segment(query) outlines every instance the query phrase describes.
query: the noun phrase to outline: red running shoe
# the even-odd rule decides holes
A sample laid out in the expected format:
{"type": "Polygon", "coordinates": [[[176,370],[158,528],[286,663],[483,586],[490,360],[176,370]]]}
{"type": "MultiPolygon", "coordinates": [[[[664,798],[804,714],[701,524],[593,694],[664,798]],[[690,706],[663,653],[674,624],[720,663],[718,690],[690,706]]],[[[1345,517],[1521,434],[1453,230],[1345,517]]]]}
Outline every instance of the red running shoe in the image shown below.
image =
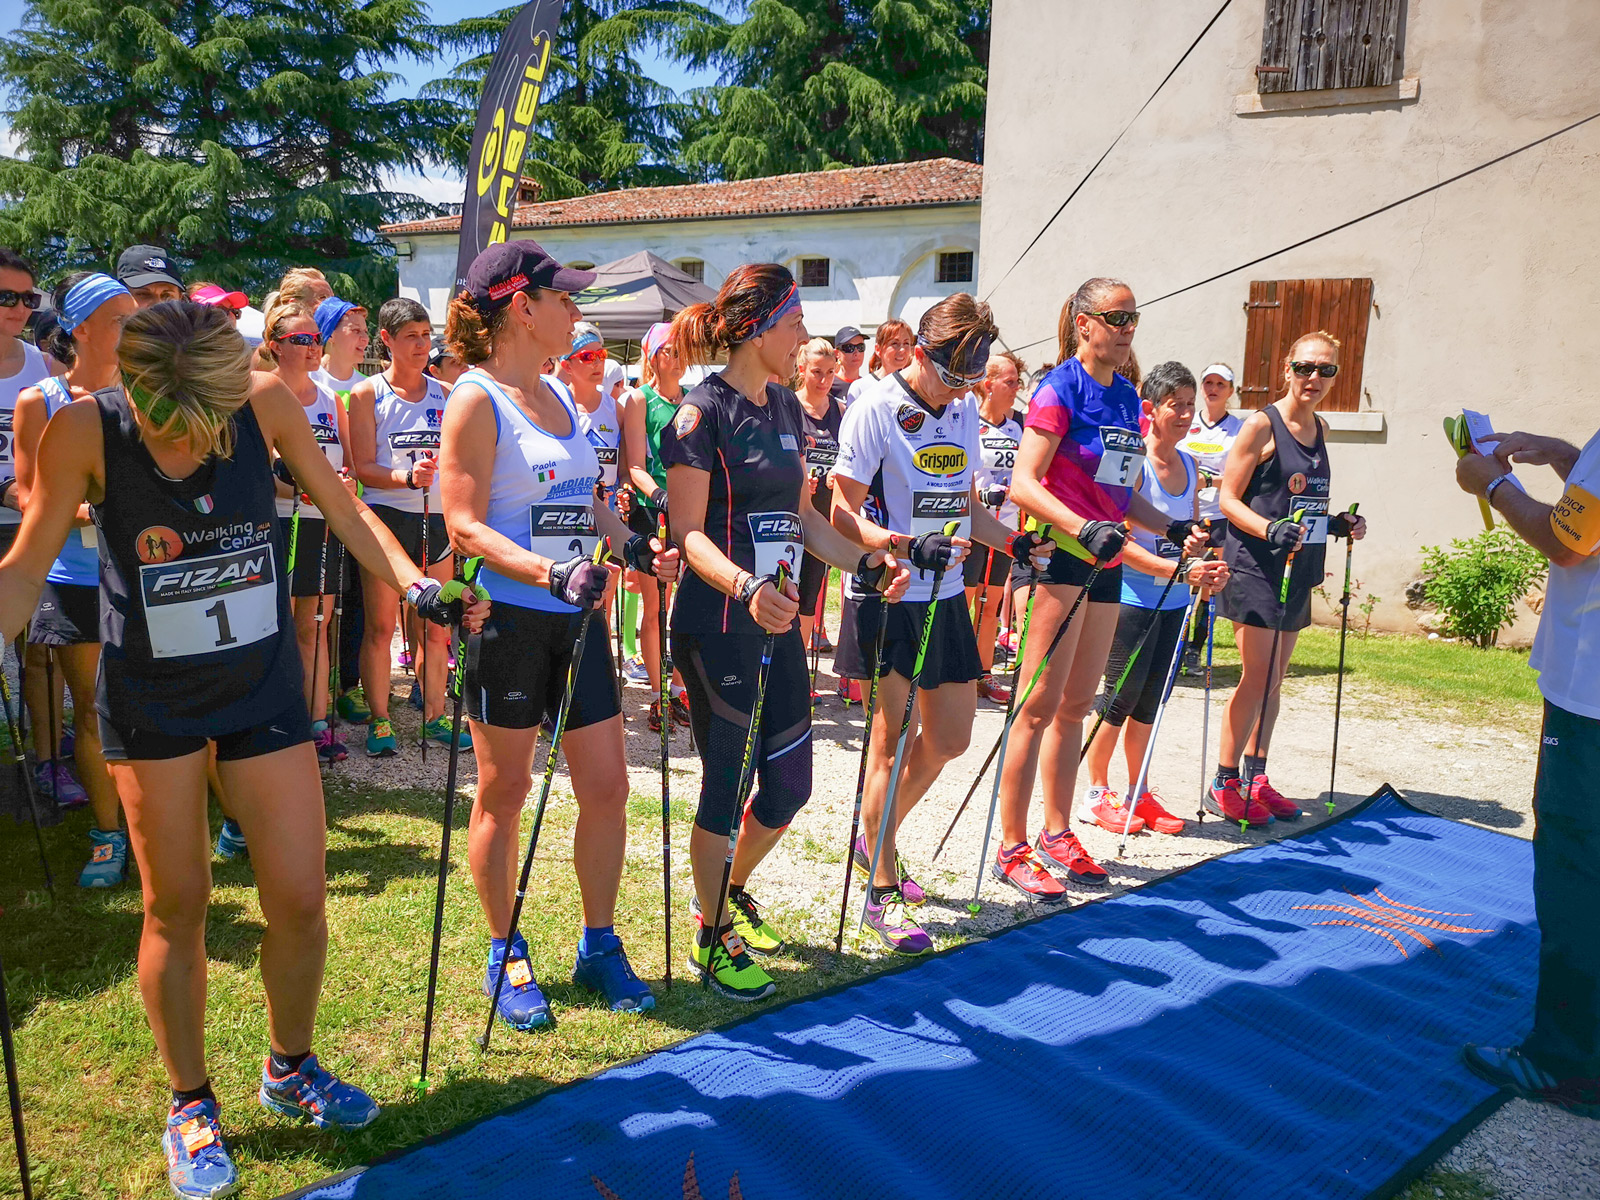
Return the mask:
{"type": "Polygon", "coordinates": [[[1048,903],[1058,902],[1066,898],[1066,889],[1045,866],[1034,849],[1025,842],[1009,849],[1002,847],[990,871],[996,879],[1009,884],[1033,900],[1048,903]]]}
{"type": "Polygon", "coordinates": [[[985,699],[1003,706],[1009,703],[1011,695],[1011,691],[1009,687],[995,681],[991,675],[986,673],[979,678],[977,686],[977,694],[980,699],[985,699]]]}
{"type": "Polygon", "coordinates": [[[1229,779],[1222,788],[1213,786],[1203,801],[1205,809],[1232,822],[1245,822],[1253,828],[1270,824],[1274,819],[1270,811],[1258,801],[1247,798],[1241,790],[1239,779],[1229,779]]]}
{"type": "Polygon", "coordinates": [[[1070,879],[1081,884],[1094,886],[1105,885],[1109,880],[1109,874],[1089,856],[1075,835],[1066,830],[1055,836],[1041,830],[1036,843],[1036,849],[1047,866],[1057,866],[1066,870],[1070,879]]]}
{"type": "Polygon", "coordinates": [[[1249,795],[1251,801],[1257,803],[1269,811],[1272,817],[1278,820],[1299,820],[1303,811],[1293,802],[1282,796],[1270,783],[1267,776],[1263,774],[1254,777],[1250,784],[1249,795]]]}
{"type": "Polygon", "coordinates": [[[1080,820],[1097,825],[1108,832],[1120,834],[1126,829],[1129,834],[1141,832],[1146,824],[1136,811],[1131,817],[1119,794],[1109,789],[1091,788],[1088,797],[1089,803],[1080,808],[1080,820]]]}
{"type": "Polygon", "coordinates": [[[854,703],[863,703],[862,681],[855,679],[841,679],[838,686],[838,697],[847,704],[854,703]]]}
{"type": "Polygon", "coordinates": [[[1175,835],[1182,833],[1186,823],[1173,815],[1165,809],[1158,794],[1151,790],[1146,790],[1140,798],[1134,809],[1136,818],[1142,819],[1146,827],[1156,832],[1175,835]]]}

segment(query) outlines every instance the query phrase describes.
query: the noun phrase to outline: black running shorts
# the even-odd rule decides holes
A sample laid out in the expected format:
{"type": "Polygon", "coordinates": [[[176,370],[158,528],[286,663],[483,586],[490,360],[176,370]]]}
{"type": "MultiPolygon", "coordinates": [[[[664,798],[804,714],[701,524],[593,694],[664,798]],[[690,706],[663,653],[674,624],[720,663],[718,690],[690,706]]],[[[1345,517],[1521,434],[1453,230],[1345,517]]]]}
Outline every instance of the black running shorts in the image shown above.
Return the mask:
{"type": "MultiPolygon", "coordinates": [[[[294,568],[290,595],[295,598],[313,597],[319,594],[332,595],[338,593],[339,543],[330,533],[326,546],[326,568],[323,567],[325,520],[301,514],[296,544],[291,551],[294,568]]],[[[279,517],[286,553],[290,553],[293,518],[279,517]]]]}
{"type": "Polygon", "coordinates": [[[99,587],[95,585],[71,585],[46,582],[29,629],[28,642],[49,646],[62,646],[99,643],[99,587]]]}
{"type": "Polygon", "coordinates": [[[963,563],[964,587],[977,589],[983,581],[984,565],[989,562],[988,583],[991,587],[1003,586],[1012,566],[1013,559],[999,550],[992,551],[992,564],[990,560],[991,547],[975,543],[969,551],[963,563]]]}
{"type": "MultiPolygon", "coordinates": [[[[1081,587],[1089,583],[1094,571],[1094,565],[1058,547],[1053,553],[1048,567],[1041,577],[1041,583],[1081,587]]],[[[1089,590],[1088,603],[1120,604],[1122,564],[1101,568],[1089,590]]],[[[1014,562],[1011,571],[1014,589],[1021,589],[1030,582],[1031,570],[1014,562]]]]}
{"type": "Polygon", "coordinates": [[[152,727],[118,727],[102,713],[97,713],[100,736],[106,761],[141,761],[177,759],[204,749],[209,741],[215,743],[218,761],[237,761],[261,756],[313,740],[311,721],[304,701],[297,699],[293,705],[270,720],[245,729],[209,738],[166,734],[152,727]]]}
{"type": "MultiPolygon", "coordinates": [[[[928,610],[928,602],[902,602],[888,605],[875,598],[865,601],[848,601],[841,622],[835,661],[836,672],[843,678],[869,679],[878,624],[886,607],[889,621],[885,633],[883,671],[891,670],[911,680],[928,610]]],[[[983,671],[964,593],[940,600],[918,686],[930,690],[944,684],[976,681],[983,671]]]]}
{"type": "MultiPolygon", "coordinates": [[[[582,621],[581,613],[552,613],[496,602],[481,633],[467,638],[465,710],[473,720],[499,728],[528,729],[540,725],[547,715],[554,720],[567,689],[574,647],[582,621]]],[[[567,729],[578,729],[610,719],[620,712],[617,680],[603,613],[598,611],[589,625],[566,725],[567,729]]]]}
{"type": "MultiPolygon", "coordinates": [[[[373,505],[372,510],[395,537],[413,563],[422,565],[422,514],[404,511],[381,505],[373,505]]],[[[431,512],[428,521],[428,567],[449,558],[451,552],[445,523],[441,513],[431,512]]],[[[306,536],[302,528],[302,539],[306,536]]]]}

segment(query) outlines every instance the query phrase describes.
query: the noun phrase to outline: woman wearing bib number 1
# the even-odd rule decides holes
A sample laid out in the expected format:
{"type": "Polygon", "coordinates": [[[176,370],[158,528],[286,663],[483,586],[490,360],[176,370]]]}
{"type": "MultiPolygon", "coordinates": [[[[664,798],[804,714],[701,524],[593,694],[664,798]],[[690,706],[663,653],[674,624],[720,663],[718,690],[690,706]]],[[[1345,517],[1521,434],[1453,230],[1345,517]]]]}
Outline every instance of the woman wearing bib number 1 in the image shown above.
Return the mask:
{"type": "MultiPolygon", "coordinates": [[[[425,373],[432,337],[428,312],[415,300],[397,298],[386,301],[379,312],[379,335],[390,362],[384,373],[362,380],[351,390],[348,409],[349,463],[358,481],[365,486],[363,498],[421,569],[434,579],[448,580],[452,572],[451,550],[440,511],[436,461],[447,394],[441,382],[425,373]],[[428,497],[427,534],[424,539],[425,493],[428,497]],[[422,563],[424,546],[432,562],[422,563]]],[[[362,579],[365,618],[361,654],[363,692],[372,715],[365,744],[369,757],[388,757],[399,753],[389,714],[392,673],[392,647],[400,597],[377,576],[364,571],[362,579]]],[[[447,640],[444,629],[423,627],[418,652],[418,684],[423,710],[422,737],[449,745],[452,723],[444,716],[447,640]]],[[[463,732],[463,747],[470,744],[463,732]]]]}
{"type": "Polygon", "coordinates": [[[1203,804],[1207,810],[1254,827],[1301,816],[1300,808],[1271,785],[1266,774],[1267,750],[1278,710],[1280,685],[1299,632],[1310,623],[1312,590],[1322,583],[1328,535],[1361,539],[1366,533],[1364,517],[1330,513],[1330,470],[1323,422],[1314,410],[1333,388],[1338,369],[1339,341],[1319,330],[1296,339],[1284,363],[1285,396],[1245,419],[1226,461],[1219,490],[1222,512],[1229,522],[1223,554],[1233,580],[1219,598],[1217,615],[1233,622],[1241,660],[1241,678],[1224,710],[1218,770],[1203,804]],[[1286,602],[1280,600],[1286,563],[1291,563],[1286,602]]]}
{"type": "Polygon", "coordinates": [[[90,502],[101,541],[100,608],[110,612],[97,707],[99,734],[124,804],[143,887],[144,924],[139,957],[140,984],[149,1022],[174,1092],[163,1139],[171,1185],[180,1196],[216,1196],[238,1187],[222,1136],[205,1056],[205,925],[210,886],[210,849],[206,817],[208,743],[213,743],[231,811],[248,836],[266,931],[260,951],[271,1041],[257,1097],[266,1108],[329,1128],[362,1128],[378,1115],[372,1099],[319,1065],[311,1040],[327,945],[324,803],[284,576],[285,547],[276,517],[271,454],[280,454],[350,552],[432,622],[480,625],[489,607],[479,599],[463,614],[436,582],[422,579],[382,524],[350,495],[316,444],[302,407],[278,378],[250,370],[252,351],[222,310],[170,301],[129,316],[117,347],[121,380],[55,416],[40,445],[38,480],[15,547],[0,564],[0,632],[12,637],[29,618],[52,558],[69,534],[81,503],[90,502]]]}
{"type": "Polygon", "coordinates": [[[628,780],[612,659],[603,625],[589,623],[575,672],[571,665],[584,611],[597,605],[615,568],[591,562],[599,536],[621,548],[629,565],[670,582],[676,577],[678,553],[654,539],[630,535],[619,517],[594,499],[600,464],[568,390],[539,370],[546,358],[565,351],[579,313],[569,295],[592,284],[593,273],[563,268],[534,242],[522,240],[490,246],[468,269],[465,291],[450,303],[445,336],[453,354],[470,367],[457,381],[445,416],[441,462],[443,509],[452,540],[464,556],[482,559],[481,582],[496,599],[494,614],[466,649],[464,685],[479,783],[469,829],[469,862],[491,936],[483,991],[492,995],[504,962],[505,982],[498,994],[497,1013],[512,1028],[525,1031],[549,1024],[549,1006],[535,978],[527,942],[509,929],[516,890],[518,837],[542,721],[554,718],[573,679],[562,743],[579,809],[573,851],[585,922],[573,970],[573,982],[599,992],[614,1011],[640,1012],[654,1007],[654,996],[630,965],[613,924],[625,853],[628,780]]]}
{"type": "Polygon", "coordinates": [[[671,528],[692,569],[681,583],[670,630],[672,654],[690,693],[690,714],[703,771],[698,810],[690,842],[698,928],[688,961],[710,985],[727,998],[748,1002],[770,995],[777,985],[753,957],[776,954],[784,943],[747,889],[748,879],[810,796],[813,783],[808,659],[798,627],[798,594],[793,575],[803,549],[846,571],[865,572],[893,598],[903,591],[907,576],[883,553],[869,554],[837,533],[809,501],[801,408],[793,391],[767,380],[792,377],[798,350],[807,338],[795,280],[782,265],[741,266],[728,275],[713,303],[692,305],[676,315],[669,338],[685,365],[702,365],[726,348],[728,365],[690,391],[662,436],[671,528]],[[758,680],[769,639],[772,649],[752,766],[757,791],[746,809],[740,791],[758,680]],[[774,580],[781,565],[791,572],[781,591],[774,580]],[[724,865],[733,852],[722,916],[724,865]]]}
{"type": "MultiPolygon", "coordinates": [[[[1023,651],[1020,680],[1032,680],[1052,642],[1056,646],[1036,686],[1019,706],[998,782],[1002,837],[992,874],[1037,900],[1058,901],[1066,894],[1056,872],[1081,885],[1102,886],[1110,877],[1086,851],[1069,825],[1083,736],[1082,726],[1098,692],[1120,613],[1122,560],[1128,520],[1196,554],[1204,539],[1191,520],[1173,522],[1134,489],[1145,467],[1138,392],[1119,371],[1126,369],[1139,316],[1131,290],[1121,281],[1097,277],[1084,283],[1061,309],[1058,364],[1044,378],[1031,398],[1010,493],[1033,526],[1051,525],[1055,548],[1032,601],[1020,599],[1030,579],[1018,570],[1013,577],[1019,602],[1033,604],[1031,631],[1023,651]],[[1043,775],[1043,828],[1030,848],[1028,836],[1029,809],[1035,774],[1043,775]],[[1083,609],[1061,631],[1081,596],[1083,609]]],[[[1119,797],[1108,797],[1080,818],[1120,833],[1128,819],[1119,797]]]]}
{"type": "Polygon", "coordinates": [[[979,500],[973,472],[980,458],[979,410],[969,391],[985,378],[992,340],[999,335],[988,307],[961,292],[934,305],[922,316],[911,361],[864,392],[847,410],[841,427],[833,519],[836,528],[869,547],[904,554],[913,570],[907,602],[887,611],[880,605],[860,605],[852,628],[841,628],[838,655],[845,674],[879,678],[862,801],[862,832],[851,849],[853,864],[865,871],[876,867],[866,902],[866,926],[892,951],[915,956],[932,950],[932,941],[906,911],[926,900],[924,891],[901,864],[895,832],[947,763],[965,751],[970,735],[982,666],[965,597],[962,564],[974,541],[1043,565],[1044,549],[1038,536],[1007,529],[979,500]],[[901,780],[890,786],[902,736],[909,740],[901,780]],[[869,661],[881,620],[885,620],[882,662],[869,661]],[[943,532],[953,520],[961,531],[953,536],[943,532]],[[884,814],[891,793],[895,810],[884,814]]]}

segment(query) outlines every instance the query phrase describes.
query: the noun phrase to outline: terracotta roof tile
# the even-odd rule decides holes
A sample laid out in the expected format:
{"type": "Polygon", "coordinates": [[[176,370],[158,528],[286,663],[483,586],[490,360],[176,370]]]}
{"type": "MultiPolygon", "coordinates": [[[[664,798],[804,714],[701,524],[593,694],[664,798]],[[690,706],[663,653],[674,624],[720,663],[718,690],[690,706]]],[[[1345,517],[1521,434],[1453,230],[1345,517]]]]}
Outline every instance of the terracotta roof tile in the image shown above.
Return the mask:
{"type": "MultiPolygon", "coordinates": [[[[982,186],[982,166],[968,162],[946,158],[914,162],[784,175],[737,181],[628,189],[519,205],[514,209],[513,229],[633,223],[773,214],[909,207],[980,202],[982,186]]],[[[382,226],[385,234],[415,234],[460,231],[459,215],[382,226]]]]}

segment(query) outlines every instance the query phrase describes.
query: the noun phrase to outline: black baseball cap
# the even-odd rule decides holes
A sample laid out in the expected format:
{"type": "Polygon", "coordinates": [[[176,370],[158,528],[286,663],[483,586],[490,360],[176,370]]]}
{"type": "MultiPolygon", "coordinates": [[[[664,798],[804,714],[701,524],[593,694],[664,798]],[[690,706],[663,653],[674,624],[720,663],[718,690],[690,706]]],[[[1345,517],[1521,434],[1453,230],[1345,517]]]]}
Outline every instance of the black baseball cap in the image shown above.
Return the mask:
{"type": "Polygon", "coordinates": [[[528,239],[492,244],[477,255],[468,268],[464,292],[481,314],[487,315],[504,307],[515,293],[534,287],[574,293],[582,291],[595,282],[595,272],[564,267],[535,242],[528,239]]]}
{"type": "Polygon", "coordinates": [[[180,273],[164,248],[151,245],[135,245],[125,250],[119,257],[116,269],[116,278],[131,290],[161,282],[168,282],[182,289],[184,284],[180,273]]]}
{"type": "Polygon", "coordinates": [[[835,335],[833,341],[836,348],[841,347],[849,342],[859,339],[865,340],[865,336],[858,328],[851,326],[846,326],[839,329],[835,335]]]}

